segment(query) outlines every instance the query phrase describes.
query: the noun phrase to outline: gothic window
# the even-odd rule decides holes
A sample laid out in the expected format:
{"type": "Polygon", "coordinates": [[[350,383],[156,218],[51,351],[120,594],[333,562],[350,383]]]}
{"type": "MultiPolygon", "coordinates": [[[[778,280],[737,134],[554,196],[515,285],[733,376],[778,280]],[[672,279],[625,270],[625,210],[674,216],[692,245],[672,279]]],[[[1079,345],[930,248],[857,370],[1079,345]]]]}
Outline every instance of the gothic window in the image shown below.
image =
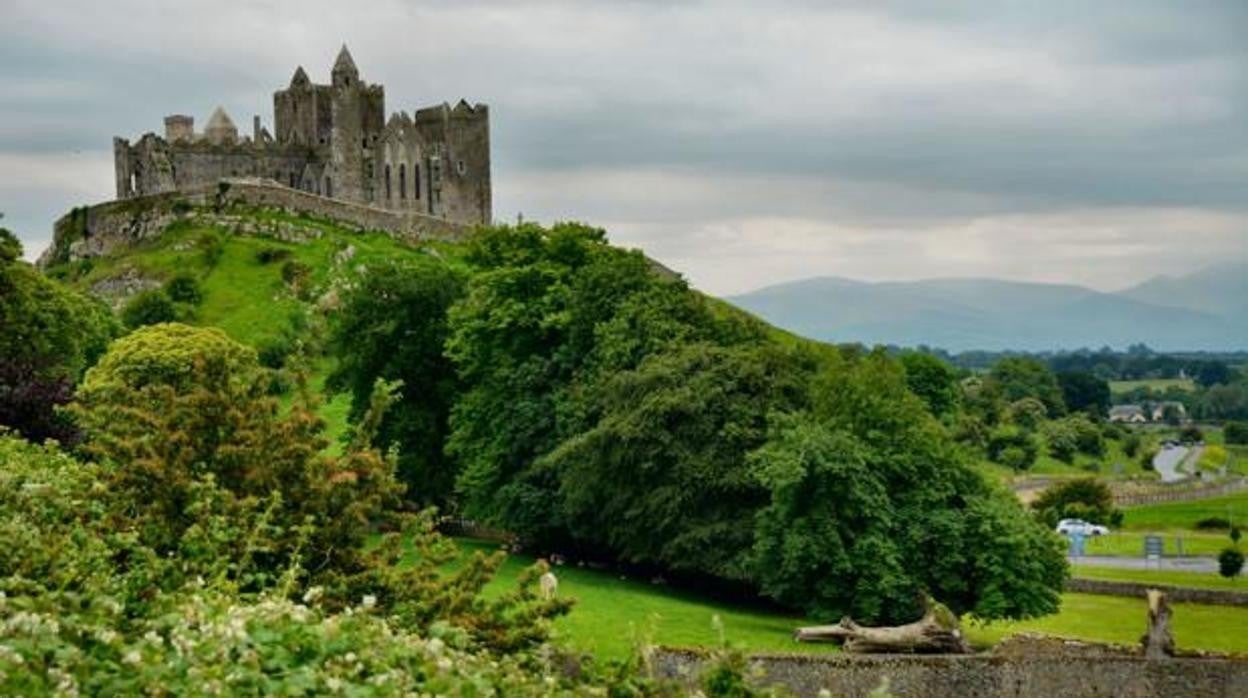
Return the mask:
{"type": "Polygon", "coordinates": [[[414,164],[413,169],[413,192],[415,200],[421,198],[421,185],[420,168],[419,164],[414,164]]]}
{"type": "Polygon", "coordinates": [[[324,185],[324,193],[326,197],[333,197],[332,185],[332,181],[330,177],[326,175],[324,185]]]}
{"type": "Polygon", "coordinates": [[[384,173],[386,199],[389,200],[392,198],[391,185],[391,167],[388,163],[385,167],[385,175],[384,173]]]}
{"type": "Polygon", "coordinates": [[[406,169],[405,164],[399,164],[399,199],[406,199],[406,169]]]}
{"type": "Polygon", "coordinates": [[[464,160],[461,159],[457,161],[457,173],[462,176],[466,173],[466,165],[464,160]]]}

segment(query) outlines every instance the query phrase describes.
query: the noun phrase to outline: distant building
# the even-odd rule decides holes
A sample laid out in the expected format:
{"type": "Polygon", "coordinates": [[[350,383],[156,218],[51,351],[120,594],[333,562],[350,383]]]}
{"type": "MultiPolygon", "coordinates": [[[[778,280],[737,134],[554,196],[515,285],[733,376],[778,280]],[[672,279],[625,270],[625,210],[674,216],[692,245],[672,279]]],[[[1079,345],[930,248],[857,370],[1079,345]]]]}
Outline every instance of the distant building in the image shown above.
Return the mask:
{"type": "Polygon", "coordinates": [[[1157,422],[1167,421],[1168,418],[1172,418],[1178,421],[1185,421],[1187,416],[1185,407],[1182,403],[1173,401],[1168,401],[1164,402],[1156,403],[1152,406],[1152,413],[1151,417],[1152,421],[1157,422]]]}
{"type": "Polygon", "coordinates": [[[271,135],[254,116],[251,135],[240,135],[238,127],[220,106],[212,114],[202,132],[196,132],[193,117],[181,114],[166,116],[164,138],[149,132],[133,144],[119,137],[113,141],[118,199],[210,186],[227,177],[258,177],[322,196],[402,212],[416,213],[468,225],[491,222],[491,192],[488,106],[463,101],[393,114],[387,119],[383,86],[364,82],[350,54],[344,45],[331,70],[331,84],[314,84],[302,67],[296,69],[288,87],[274,93],[274,131],[271,135]]]}
{"type": "Polygon", "coordinates": [[[1109,421],[1123,423],[1145,423],[1149,421],[1146,411],[1141,405],[1135,404],[1124,404],[1122,405],[1115,405],[1110,408],[1108,415],[1109,421]]]}

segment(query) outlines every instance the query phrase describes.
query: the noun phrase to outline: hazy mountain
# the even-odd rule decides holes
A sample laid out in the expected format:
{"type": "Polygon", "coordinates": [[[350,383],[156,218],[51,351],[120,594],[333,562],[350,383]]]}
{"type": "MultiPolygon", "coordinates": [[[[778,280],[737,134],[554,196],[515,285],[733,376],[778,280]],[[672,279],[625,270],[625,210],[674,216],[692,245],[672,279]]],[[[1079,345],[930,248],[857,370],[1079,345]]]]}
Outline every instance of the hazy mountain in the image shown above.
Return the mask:
{"type": "Polygon", "coordinates": [[[1248,320],[1248,263],[1229,263],[1214,266],[1183,276],[1176,277],[1160,276],[1120,292],[1119,295],[1148,303],[1186,308],[1219,315],[1231,321],[1242,323],[1248,320]]]}
{"type": "Polygon", "coordinates": [[[954,350],[1035,350],[1111,346],[1122,348],[1141,341],[1156,349],[1241,349],[1248,346],[1248,313],[1244,312],[1243,274],[1219,273],[1151,281],[1122,293],[1105,293],[1074,285],[1027,283],[985,279],[947,279],[910,282],[863,282],[837,277],[820,277],[772,286],[727,299],[772,323],[805,336],[828,341],[911,346],[922,344],[954,350]],[[1228,299],[1236,283],[1241,291],[1228,299]]]}

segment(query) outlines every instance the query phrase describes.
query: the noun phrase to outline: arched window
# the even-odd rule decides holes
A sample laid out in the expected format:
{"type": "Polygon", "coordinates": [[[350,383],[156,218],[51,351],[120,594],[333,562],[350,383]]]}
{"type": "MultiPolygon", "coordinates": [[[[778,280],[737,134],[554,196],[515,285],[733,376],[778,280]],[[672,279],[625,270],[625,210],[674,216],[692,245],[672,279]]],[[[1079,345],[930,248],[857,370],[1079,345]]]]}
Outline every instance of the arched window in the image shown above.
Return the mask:
{"type": "Polygon", "coordinates": [[[391,185],[391,167],[388,163],[385,167],[384,179],[385,183],[385,191],[386,199],[389,200],[392,198],[391,185]]]}
{"type": "Polygon", "coordinates": [[[414,164],[413,169],[413,189],[414,197],[412,198],[419,199],[421,196],[421,185],[420,168],[419,164],[414,164]]]}
{"type": "Polygon", "coordinates": [[[333,197],[332,182],[330,177],[326,175],[324,185],[324,193],[326,197],[333,197]]]}
{"type": "Polygon", "coordinates": [[[399,199],[406,199],[406,166],[402,162],[399,166],[399,199]]]}

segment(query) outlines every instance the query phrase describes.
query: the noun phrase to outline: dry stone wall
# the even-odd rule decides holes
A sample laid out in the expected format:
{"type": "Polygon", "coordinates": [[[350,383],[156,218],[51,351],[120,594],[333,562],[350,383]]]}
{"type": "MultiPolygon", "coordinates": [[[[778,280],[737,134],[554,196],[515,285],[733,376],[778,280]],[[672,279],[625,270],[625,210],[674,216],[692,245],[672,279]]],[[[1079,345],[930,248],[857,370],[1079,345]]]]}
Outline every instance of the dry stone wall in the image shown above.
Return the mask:
{"type": "MultiPolygon", "coordinates": [[[[1056,698],[1106,697],[1137,698],[1241,698],[1248,695],[1248,660],[1221,657],[1213,658],[1198,657],[1149,660],[1130,654],[1094,651],[1027,654],[1020,653],[969,655],[865,655],[773,654],[752,656],[751,664],[762,673],[757,682],[763,685],[781,684],[800,697],[817,697],[822,690],[837,698],[864,698],[885,682],[895,698],[1056,698]]],[[[654,658],[656,671],[665,676],[694,680],[706,659],[702,653],[691,650],[659,649],[654,658]]]]}

